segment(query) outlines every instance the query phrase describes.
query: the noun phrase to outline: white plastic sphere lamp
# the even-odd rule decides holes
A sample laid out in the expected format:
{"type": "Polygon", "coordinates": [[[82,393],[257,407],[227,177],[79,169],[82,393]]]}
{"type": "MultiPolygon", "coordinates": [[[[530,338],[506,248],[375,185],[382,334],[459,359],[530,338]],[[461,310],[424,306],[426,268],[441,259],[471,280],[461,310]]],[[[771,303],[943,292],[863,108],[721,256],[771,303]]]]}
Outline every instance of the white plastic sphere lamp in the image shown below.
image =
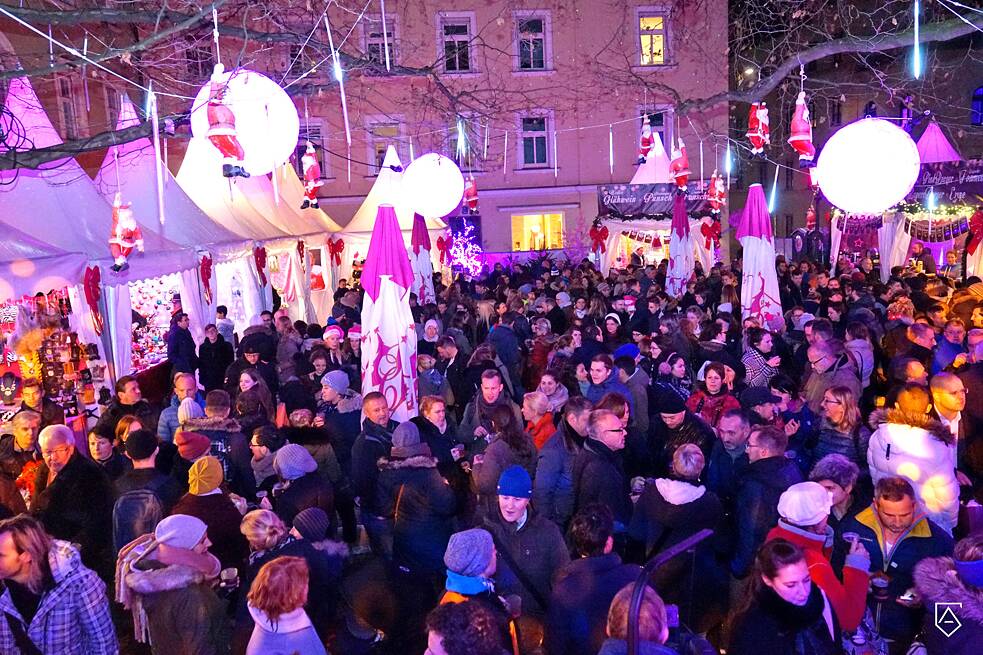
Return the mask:
{"type": "Polygon", "coordinates": [[[417,213],[424,217],[437,218],[443,217],[454,211],[462,200],[465,182],[462,173],[453,160],[437,153],[427,153],[413,160],[406,168],[402,178],[402,190],[410,207],[417,213]]]}
{"type": "Polygon", "coordinates": [[[831,136],[820,153],[817,165],[818,184],[826,198],[839,209],[852,214],[876,214],[885,211],[903,200],[912,189],[919,175],[920,157],[916,145],[908,133],[889,121],[875,118],[866,118],[845,126],[831,136]]]}
{"type": "MultiPolygon", "coordinates": [[[[294,103],[283,89],[271,79],[254,71],[240,69],[220,72],[216,77],[227,82],[224,101],[234,115],[234,131],[243,152],[242,166],[252,175],[261,175],[269,173],[292,156],[297,145],[299,134],[299,117],[294,103]]],[[[191,113],[191,130],[196,138],[206,139],[209,132],[208,104],[211,87],[210,81],[204,85],[195,98],[191,113]]],[[[223,155],[215,148],[208,148],[218,162],[223,155]]]]}

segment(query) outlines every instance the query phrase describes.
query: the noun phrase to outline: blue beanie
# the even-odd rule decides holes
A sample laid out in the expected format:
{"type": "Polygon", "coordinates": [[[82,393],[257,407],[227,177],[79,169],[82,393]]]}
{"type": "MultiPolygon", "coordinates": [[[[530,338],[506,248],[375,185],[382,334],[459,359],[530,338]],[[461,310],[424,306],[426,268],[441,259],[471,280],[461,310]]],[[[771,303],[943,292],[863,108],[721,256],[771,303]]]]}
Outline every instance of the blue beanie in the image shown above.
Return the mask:
{"type": "Polygon", "coordinates": [[[522,467],[518,465],[512,465],[503,472],[498,480],[497,493],[501,496],[507,496],[519,498],[531,498],[532,494],[532,481],[528,472],[522,467]]]}
{"type": "Polygon", "coordinates": [[[628,356],[633,359],[637,357],[640,353],[639,347],[633,343],[629,343],[623,345],[616,349],[612,356],[614,360],[622,356],[628,356]]]}

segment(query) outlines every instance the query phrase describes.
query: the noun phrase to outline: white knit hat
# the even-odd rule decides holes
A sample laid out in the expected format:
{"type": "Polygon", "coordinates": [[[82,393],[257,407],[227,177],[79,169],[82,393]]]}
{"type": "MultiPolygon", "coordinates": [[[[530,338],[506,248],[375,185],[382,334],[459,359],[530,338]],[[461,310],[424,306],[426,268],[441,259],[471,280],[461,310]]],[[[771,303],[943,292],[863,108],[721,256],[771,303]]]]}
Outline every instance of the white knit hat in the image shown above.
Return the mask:
{"type": "Polygon", "coordinates": [[[829,515],[832,504],[830,493],[823,486],[816,482],[809,481],[795,484],[789,487],[780,497],[778,504],[779,515],[787,522],[799,526],[812,526],[818,524],[829,515]]]}

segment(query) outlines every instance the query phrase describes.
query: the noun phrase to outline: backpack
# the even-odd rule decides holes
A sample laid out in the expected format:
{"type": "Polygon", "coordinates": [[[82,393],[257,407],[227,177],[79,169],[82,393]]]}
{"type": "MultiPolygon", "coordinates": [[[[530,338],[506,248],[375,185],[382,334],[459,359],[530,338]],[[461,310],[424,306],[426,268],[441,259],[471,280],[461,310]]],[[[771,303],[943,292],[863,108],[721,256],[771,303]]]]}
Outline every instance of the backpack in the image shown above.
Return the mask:
{"type": "Polygon", "coordinates": [[[123,493],[116,501],[113,508],[113,544],[117,553],[128,543],[145,534],[152,533],[164,515],[161,501],[157,493],[149,489],[136,489],[123,493]]]}

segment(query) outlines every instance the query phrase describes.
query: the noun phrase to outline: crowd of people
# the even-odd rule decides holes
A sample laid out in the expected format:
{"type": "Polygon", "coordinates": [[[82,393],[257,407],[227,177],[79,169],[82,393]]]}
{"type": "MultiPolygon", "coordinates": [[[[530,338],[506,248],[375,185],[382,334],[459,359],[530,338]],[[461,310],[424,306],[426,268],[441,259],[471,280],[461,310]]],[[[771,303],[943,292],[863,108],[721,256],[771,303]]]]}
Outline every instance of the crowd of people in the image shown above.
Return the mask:
{"type": "Polygon", "coordinates": [[[983,329],[970,328],[951,310],[956,299],[983,283],[896,269],[885,284],[870,260],[840,261],[834,269],[777,259],[783,315],[741,318],[739,261],[695,272],[682,299],[664,293],[666,265],[633,264],[604,275],[588,262],[497,266],[475,279],[435,280],[436,303],[410,302],[418,333],[418,416],[397,424],[382,393],[362,391],[360,288],[342,281],[326,326],[291,321],[281,309],[249,327],[233,325],[222,308],[196,348],[184,313],[175,314],[168,339],[173,389],[161,408],[143,399],[138,379],[124,376],[83,444],[36,382],[24,383],[23,404],[0,439],[0,578],[0,653],[32,654],[150,652],[157,654],[282,653],[481,655],[614,655],[627,653],[629,626],[637,626],[641,653],[803,654],[972,653],[983,630],[983,430],[983,329]],[[631,598],[646,562],[705,530],[713,534],[655,570],[648,578],[637,619],[629,620],[631,598]],[[955,602],[956,631],[936,609],[955,602]]]}

